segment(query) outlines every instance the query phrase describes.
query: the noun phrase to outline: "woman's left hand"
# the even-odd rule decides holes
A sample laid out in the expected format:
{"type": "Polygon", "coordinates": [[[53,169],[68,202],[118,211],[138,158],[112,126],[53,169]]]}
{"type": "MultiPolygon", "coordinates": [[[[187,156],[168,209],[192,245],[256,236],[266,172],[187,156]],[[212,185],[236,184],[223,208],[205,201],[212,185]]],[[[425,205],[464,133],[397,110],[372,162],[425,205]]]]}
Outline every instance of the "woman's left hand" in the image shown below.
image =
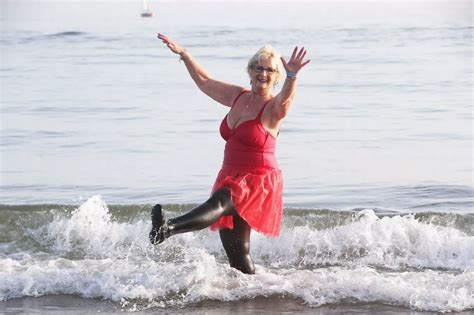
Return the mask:
{"type": "Polygon", "coordinates": [[[298,51],[298,47],[295,47],[293,51],[292,55],[288,63],[287,63],[283,57],[281,57],[281,60],[285,69],[288,72],[286,73],[291,72],[295,74],[299,71],[307,64],[311,61],[309,60],[303,61],[307,51],[304,47],[302,48],[298,51]]]}

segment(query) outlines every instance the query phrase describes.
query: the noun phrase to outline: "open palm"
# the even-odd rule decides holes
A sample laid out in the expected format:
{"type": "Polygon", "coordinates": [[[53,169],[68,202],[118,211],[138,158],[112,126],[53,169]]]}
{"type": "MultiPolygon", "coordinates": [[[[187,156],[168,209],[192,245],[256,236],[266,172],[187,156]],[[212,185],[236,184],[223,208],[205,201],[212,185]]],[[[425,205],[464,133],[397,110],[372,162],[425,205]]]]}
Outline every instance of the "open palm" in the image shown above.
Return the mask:
{"type": "Polygon", "coordinates": [[[282,57],[281,56],[281,60],[286,71],[288,72],[297,73],[306,65],[311,61],[309,60],[303,61],[305,56],[307,52],[305,48],[303,46],[298,52],[298,47],[295,47],[290,59],[287,63],[286,60],[282,57]]]}
{"type": "Polygon", "coordinates": [[[173,53],[178,54],[182,54],[184,50],[182,47],[172,40],[166,36],[160,33],[158,33],[157,38],[167,45],[167,46],[173,53]]]}

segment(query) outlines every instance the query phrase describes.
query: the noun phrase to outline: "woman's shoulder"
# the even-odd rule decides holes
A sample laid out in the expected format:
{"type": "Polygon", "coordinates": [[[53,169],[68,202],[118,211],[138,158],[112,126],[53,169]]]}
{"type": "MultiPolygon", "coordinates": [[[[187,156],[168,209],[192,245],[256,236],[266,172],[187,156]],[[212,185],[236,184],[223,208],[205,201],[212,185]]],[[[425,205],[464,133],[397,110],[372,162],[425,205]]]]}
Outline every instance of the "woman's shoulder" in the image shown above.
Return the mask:
{"type": "Polygon", "coordinates": [[[242,98],[243,95],[251,91],[245,88],[241,88],[240,90],[236,90],[237,93],[233,99],[231,106],[232,108],[236,104],[238,100],[242,98]]]}

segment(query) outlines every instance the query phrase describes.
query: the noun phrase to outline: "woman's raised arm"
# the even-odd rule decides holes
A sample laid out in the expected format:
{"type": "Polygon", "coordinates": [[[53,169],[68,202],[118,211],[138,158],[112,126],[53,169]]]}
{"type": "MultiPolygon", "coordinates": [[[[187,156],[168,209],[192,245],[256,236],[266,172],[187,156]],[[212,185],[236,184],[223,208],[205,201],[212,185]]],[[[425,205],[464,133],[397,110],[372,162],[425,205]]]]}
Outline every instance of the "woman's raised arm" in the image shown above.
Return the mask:
{"type": "Polygon", "coordinates": [[[295,47],[292,54],[291,59],[287,62],[282,56],[281,60],[286,71],[287,76],[284,82],[282,89],[279,94],[275,98],[275,102],[274,113],[276,120],[280,120],[286,117],[291,106],[293,98],[295,94],[296,90],[296,80],[298,72],[306,65],[311,61],[309,60],[303,61],[306,54],[306,50],[302,47],[298,52],[298,47],[295,47]]]}
{"type": "Polygon", "coordinates": [[[243,89],[243,87],[238,86],[215,80],[210,76],[203,66],[198,63],[191,55],[188,51],[166,36],[162,34],[158,33],[158,38],[174,53],[180,55],[180,59],[184,62],[190,75],[200,90],[216,101],[226,106],[231,106],[234,100],[243,89]]]}

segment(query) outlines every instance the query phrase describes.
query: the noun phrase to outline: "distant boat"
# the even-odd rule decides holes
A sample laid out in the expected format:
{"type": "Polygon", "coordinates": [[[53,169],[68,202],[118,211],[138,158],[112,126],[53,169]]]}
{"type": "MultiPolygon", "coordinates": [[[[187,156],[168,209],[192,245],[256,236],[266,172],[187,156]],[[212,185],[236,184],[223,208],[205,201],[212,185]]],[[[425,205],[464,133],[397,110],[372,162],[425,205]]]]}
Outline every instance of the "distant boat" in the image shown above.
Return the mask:
{"type": "Polygon", "coordinates": [[[141,17],[152,17],[153,15],[152,11],[148,8],[147,0],[143,0],[143,10],[141,14],[141,17]]]}

